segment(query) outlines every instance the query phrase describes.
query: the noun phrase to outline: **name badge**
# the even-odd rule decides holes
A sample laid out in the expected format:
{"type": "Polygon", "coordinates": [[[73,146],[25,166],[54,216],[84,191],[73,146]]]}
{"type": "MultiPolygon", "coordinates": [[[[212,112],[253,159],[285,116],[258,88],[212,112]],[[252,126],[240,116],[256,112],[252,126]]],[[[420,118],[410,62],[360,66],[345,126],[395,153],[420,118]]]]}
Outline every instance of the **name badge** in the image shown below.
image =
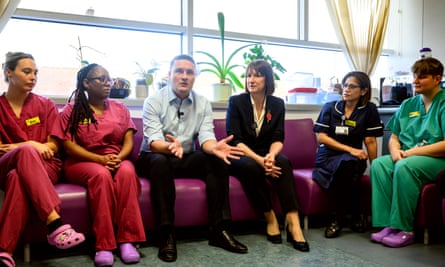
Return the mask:
{"type": "Polygon", "coordinates": [[[80,120],[79,125],[91,124],[91,119],[85,118],[84,117],[83,121],[81,121],[80,120]]]}
{"type": "Polygon", "coordinates": [[[356,127],[356,121],[350,120],[345,120],[344,124],[348,126],[355,127],[356,127]]]}
{"type": "Polygon", "coordinates": [[[25,122],[27,126],[31,126],[37,124],[41,123],[40,122],[40,118],[37,116],[26,120],[25,122]]]}
{"type": "Polygon", "coordinates": [[[410,119],[412,117],[416,117],[420,116],[420,112],[418,111],[413,111],[415,112],[410,112],[409,115],[410,119]]]}
{"type": "Polygon", "coordinates": [[[348,127],[344,126],[336,126],[335,131],[336,134],[339,135],[348,135],[348,127]]]}

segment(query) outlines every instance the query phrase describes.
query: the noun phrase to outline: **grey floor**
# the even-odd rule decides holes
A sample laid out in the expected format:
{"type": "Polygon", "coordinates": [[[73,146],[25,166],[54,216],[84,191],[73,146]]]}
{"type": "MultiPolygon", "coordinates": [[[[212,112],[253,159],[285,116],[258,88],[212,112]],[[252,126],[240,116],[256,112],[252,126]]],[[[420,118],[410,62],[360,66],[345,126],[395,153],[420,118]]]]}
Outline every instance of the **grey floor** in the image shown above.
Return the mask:
{"type": "MultiPolygon", "coordinates": [[[[128,266],[189,266],[193,267],[206,266],[350,266],[401,266],[406,267],[417,266],[445,266],[445,240],[441,237],[433,236],[434,242],[426,247],[420,241],[413,245],[402,248],[390,248],[369,242],[370,232],[359,234],[351,232],[348,228],[344,229],[340,237],[333,239],[327,239],[323,237],[324,227],[311,227],[305,234],[311,248],[310,253],[304,253],[294,250],[288,242],[276,246],[266,241],[264,236],[257,231],[234,230],[238,240],[247,245],[249,249],[248,254],[234,254],[215,247],[208,246],[203,230],[189,229],[178,230],[178,260],[173,263],[167,263],[160,261],[157,257],[157,248],[151,243],[141,245],[139,249],[142,255],[141,263],[128,266]]],[[[87,243],[69,252],[56,250],[44,244],[32,244],[31,249],[31,263],[26,265],[23,261],[23,257],[17,256],[17,266],[26,266],[77,267],[94,266],[91,252],[94,245],[87,243]]],[[[115,256],[115,267],[127,266],[120,261],[119,257],[115,256]]]]}

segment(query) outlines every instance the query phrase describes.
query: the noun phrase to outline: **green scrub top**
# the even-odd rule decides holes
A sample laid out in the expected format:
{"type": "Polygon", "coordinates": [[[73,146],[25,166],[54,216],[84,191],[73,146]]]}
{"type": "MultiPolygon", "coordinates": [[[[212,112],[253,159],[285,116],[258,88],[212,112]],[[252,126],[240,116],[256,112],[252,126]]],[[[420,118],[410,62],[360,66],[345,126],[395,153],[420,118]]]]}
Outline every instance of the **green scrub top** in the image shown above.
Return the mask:
{"type": "Polygon", "coordinates": [[[435,143],[444,140],[445,134],[445,90],[441,90],[433,99],[429,111],[425,114],[425,107],[421,95],[414,96],[405,100],[387,124],[387,128],[394,134],[397,135],[401,143],[401,149],[406,150],[417,146],[421,146],[435,143]]]}

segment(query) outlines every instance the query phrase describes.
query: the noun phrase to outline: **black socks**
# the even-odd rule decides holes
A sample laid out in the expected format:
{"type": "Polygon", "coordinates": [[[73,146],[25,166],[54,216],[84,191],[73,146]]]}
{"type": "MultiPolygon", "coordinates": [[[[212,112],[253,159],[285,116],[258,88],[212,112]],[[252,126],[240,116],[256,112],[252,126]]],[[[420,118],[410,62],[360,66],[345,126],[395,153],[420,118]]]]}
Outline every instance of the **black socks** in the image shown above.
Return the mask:
{"type": "Polygon", "coordinates": [[[62,219],[60,218],[58,218],[47,225],[49,233],[51,234],[52,233],[61,226],[63,225],[62,219]]]}

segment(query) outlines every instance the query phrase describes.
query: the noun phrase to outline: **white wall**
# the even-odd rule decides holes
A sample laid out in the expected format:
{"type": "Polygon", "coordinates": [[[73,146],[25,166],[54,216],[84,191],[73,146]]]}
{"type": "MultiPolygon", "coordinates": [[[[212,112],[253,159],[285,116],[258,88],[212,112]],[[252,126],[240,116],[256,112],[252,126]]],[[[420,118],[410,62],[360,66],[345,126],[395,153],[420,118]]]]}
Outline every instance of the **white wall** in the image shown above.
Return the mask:
{"type": "Polygon", "coordinates": [[[444,47],[445,43],[445,0],[423,0],[424,5],[423,8],[423,34],[422,47],[430,47],[432,50],[433,57],[437,58],[445,65],[445,51],[444,47]]]}
{"type": "Polygon", "coordinates": [[[398,71],[405,71],[409,72],[411,66],[419,57],[419,50],[424,47],[430,47],[432,50],[433,57],[438,58],[441,62],[445,64],[445,49],[443,49],[445,42],[445,8],[445,0],[391,0],[391,7],[388,28],[387,49],[394,50],[394,55],[390,56],[390,67],[388,75],[392,75],[398,71]]]}
{"type": "Polygon", "coordinates": [[[392,0],[390,14],[387,31],[388,33],[385,48],[390,49],[394,51],[394,55],[391,55],[389,61],[389,71],[388,75],[394,75],[396,72],[403,71],[409,72],[411,65],[420,57],[418,52],[422,47],[422,32],[423,0],[392,0]]]}

